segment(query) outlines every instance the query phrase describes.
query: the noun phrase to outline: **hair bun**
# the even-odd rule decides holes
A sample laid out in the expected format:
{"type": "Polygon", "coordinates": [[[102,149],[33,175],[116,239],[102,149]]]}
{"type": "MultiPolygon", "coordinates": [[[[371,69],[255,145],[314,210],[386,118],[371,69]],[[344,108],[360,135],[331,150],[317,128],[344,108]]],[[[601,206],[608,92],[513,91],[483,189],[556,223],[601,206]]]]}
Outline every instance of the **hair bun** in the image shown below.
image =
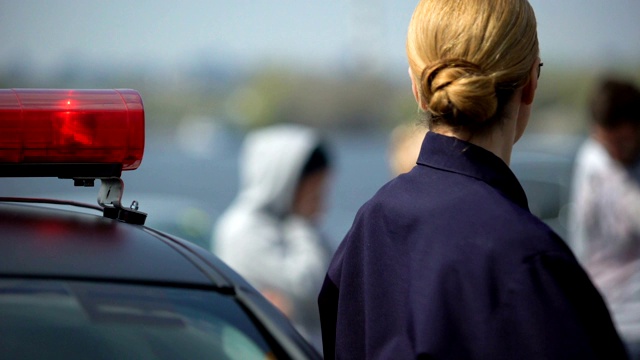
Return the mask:
{"type": "Polygon", "coordinates": [[[424,69],[422,79],[422,89],[428,109],[435,117],[445,119],[451,125],[461,125],[466,126],[481,123],[494,116],[497,110],[498,102],[496,94],[495,81],[493,77],[483,74],[482,69],[477,65],[461,59],[446,59],[424,69]]]}

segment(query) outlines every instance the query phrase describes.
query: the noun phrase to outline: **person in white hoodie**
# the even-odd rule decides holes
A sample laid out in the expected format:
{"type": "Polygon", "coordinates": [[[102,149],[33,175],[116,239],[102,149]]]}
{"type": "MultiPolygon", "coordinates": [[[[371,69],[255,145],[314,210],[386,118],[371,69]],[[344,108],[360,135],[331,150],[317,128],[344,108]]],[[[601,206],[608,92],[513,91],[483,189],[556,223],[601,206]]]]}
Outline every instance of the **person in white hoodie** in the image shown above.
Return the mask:
{"type": "Polygon", "coordinates": [[[244,277],[283,312],[309,341],[320,349],[321,341],[317,298],[332,252],[330,245],[318,230],[317,223],[322,212],[331,168],[329,155],[317,132],[307,126],[288,124],[279,124],[256,130],[246,136],[240,156],[240,187],[237,196],[230,206],[221,216],[215,225],[212,242],[212,251],[244,277]]]}

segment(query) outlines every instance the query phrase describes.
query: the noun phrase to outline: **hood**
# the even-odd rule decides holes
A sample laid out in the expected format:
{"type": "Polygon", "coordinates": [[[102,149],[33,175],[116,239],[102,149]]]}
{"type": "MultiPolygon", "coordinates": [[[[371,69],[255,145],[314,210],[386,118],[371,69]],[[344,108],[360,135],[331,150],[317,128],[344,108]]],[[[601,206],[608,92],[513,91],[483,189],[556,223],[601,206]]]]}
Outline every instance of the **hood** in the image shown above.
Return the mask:
{"type": "Polygon", "coordinates": [[[244,141],[242,151],[240,155],[240,189],[235,205],[247,206],[256,210],[265,211],[277,216],[283,216],[290,213],[297,184],[303,168],[312,152],[318,145],[320,140],[318,134],[312,129],[301,125],[283,124],[260,129],[248,134],[244,141]]]}

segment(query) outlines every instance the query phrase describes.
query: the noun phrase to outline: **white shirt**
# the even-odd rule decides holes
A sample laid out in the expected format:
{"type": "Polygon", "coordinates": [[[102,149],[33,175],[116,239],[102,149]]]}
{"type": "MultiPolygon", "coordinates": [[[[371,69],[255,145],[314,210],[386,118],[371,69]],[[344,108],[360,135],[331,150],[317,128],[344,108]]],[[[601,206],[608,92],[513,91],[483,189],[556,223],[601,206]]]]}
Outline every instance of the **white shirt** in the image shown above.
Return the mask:
{"type": "Polygon", "coordinates": [[[629,340],[640,340],[640,175],[640,164],[631,169],[627,169],[610,157],[602,145],[590,137],[581,147],[577,153],[572,187],[572,202],[569,217],[569,243],[591,277],[594,283],[600,290],[608,304],[615,322],[622,336],[629,340]]]}

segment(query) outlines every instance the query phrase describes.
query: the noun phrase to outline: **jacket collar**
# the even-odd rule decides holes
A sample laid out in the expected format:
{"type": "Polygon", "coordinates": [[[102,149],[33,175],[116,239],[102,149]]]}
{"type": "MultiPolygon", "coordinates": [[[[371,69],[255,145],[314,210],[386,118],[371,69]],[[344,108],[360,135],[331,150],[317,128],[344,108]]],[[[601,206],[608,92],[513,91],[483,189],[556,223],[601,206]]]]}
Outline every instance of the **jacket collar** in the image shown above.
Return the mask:
{"type": "Polygon", "coordinates": [[[484,182],[495,188],[502,193],[509,199],[525,209],[529,210],[527,197],[519,181],[505,162],[494,154],[483,148],[456,138],[442,135],[429,131],[424,139],[417,162],[420,165],[426,166],[460,174],[474,178],[484,182]]]}

